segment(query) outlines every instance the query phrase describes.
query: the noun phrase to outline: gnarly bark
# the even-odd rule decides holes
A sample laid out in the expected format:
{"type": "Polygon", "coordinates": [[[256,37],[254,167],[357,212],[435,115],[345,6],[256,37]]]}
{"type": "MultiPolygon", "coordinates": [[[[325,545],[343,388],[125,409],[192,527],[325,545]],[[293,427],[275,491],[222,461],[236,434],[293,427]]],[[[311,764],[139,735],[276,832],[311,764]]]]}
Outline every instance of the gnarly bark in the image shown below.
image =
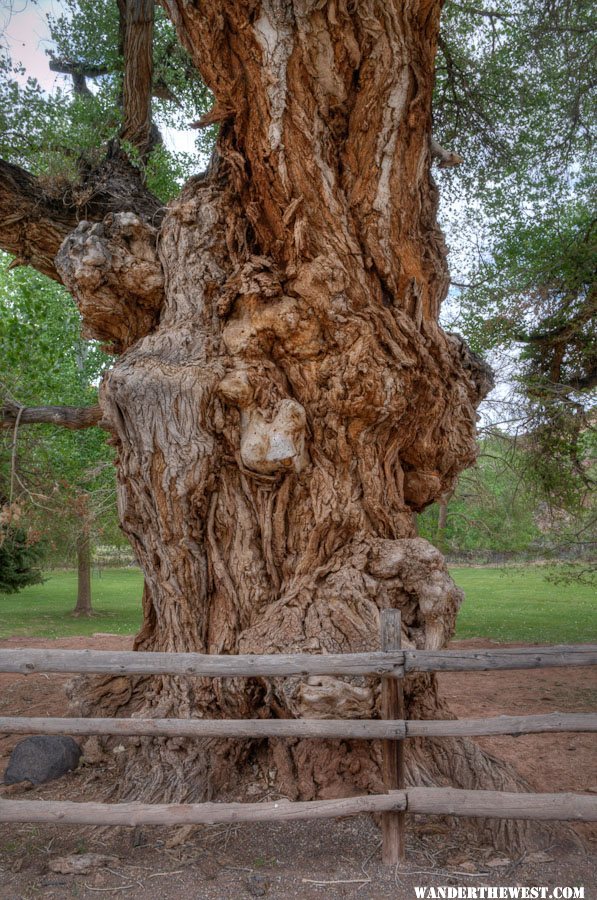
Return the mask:
{"type": "Polygon", "coordinates": [[[18,264],[29,264],[52,279],[60,281],[55,267],[54,258],[62,242],[76,224],[76,219],[69,208],[63,205],[59,196],[52,196],[43,191],[37,179],[21,168],[0,160],[0,248],[14,255],[18,264]]]}
{"type": "MultiPolygon", "coordinates": [[[[223,121],[211,175],[191,181],[169,209],[156,240],[165,280],[159,322],[148,335],[131,329],[127,350],[104,379],[100,401],[118,453],[119,514],[145,573],[144,625],[135,645],[140,648],[200,652],[355,651],[377,647],[379,610],[389,606],[402,609],[405,646],[440,648],[449,641],[461,598],[438,551],[415,535],[413,514],[452,489],[458,473],[475,459],[475,408],[491,383],[487,371],[458,338],[444,334],[436,320],[448,286],[445,244],[436,222],[437,192],[430,175],[431,99],[440,2],[342,2],[205,0],[198,5],[164,0],[181,38],[216,98],[215,115],[223,121]]],[[[254,771],[290,797],[332,796],[381,788],[378,751],[363,742],[273,741],[267,744],[141,740],[124,755],[122,796],[212,797],[241,791],[254,771]]],[[[287,679],[280,681],[99,679],[73,696],[84,712],[194,716],[370,716],[378,709],[378,685],[365,679],[287,679]]],[[[145,284],[118,291],[102,260],[127,258],[105,252],[106,233],[83,228],[62,247],[60,265],[72,284],[89,327],[114,336],[113,322],[124,322],[123,302],[136,304],[145,284]],[[92,245],[101,259],[99,286],[77,267],[92,245]]],[[[409,771],[412,779],[462,786],[516,786],[516,773],[482,754],[470,741],[410,744],[409,771]]],[[[447,716],[431,676],[420,676],[407,682],[408,713],[412,718],[447,716]]],[[[494,830],[500,840],[523,835],[527,826],[501,822],[494,830]]]]}
{"type": "Polygon", "coordinates": [[[119,354],[141,337],[149,333],[156,324],[163,300],[164,278],[156,247],[157,229],[134,214],[121,212],[109,215],[100,223],[81,222],[63,243],[56,257],[56,265],[63,282],[75,298],[83,319],[83,336],[109,341],[109,350],[119,354]]]}
{"type": "Polygon", "coordinates": [[[0,248],[14,255],[16,265],[30,265],[54,280],[61,281],[54,259],[63,241],[82,220],[100,222],[109,214],[133,211],[139,219],[158,227],[163,216],[161,204],[143,185],[139,171],[133,167],[124,155],[116,151],[100,166],[82,171],[78,183],[74,185],[62,180],[36,177],[18,166],[0,160],[0,248]]]}

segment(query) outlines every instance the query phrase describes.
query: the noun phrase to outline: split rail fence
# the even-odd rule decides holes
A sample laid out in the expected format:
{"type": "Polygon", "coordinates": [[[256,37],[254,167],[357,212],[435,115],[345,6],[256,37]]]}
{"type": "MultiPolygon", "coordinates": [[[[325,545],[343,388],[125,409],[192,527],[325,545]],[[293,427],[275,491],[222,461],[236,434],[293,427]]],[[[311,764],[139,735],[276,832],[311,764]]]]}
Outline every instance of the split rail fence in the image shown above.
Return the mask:
{"type": "Polygon", "coordinates": [[[405,857],[405,814],[426,814],[471,817],[587,821],[597,821],[597,796],[572,793],[515,793],[460,789],[405,787],[403,741],[412,737],[451,737],[566,732],[597,732],[597,714],[562,713],[455,720],[407,720],[404,707],[403,678],[411,673],[456,671],[465,672],[597,665],[597,644],[515,649],[424,651],[401,648],[400,611],[384,610],[381,615],[381,651],[355,654],[219,655],[168,653],[15,649],[0,650],[0,673],[60,673],[264,678],[296,675],[377,676],[382,680],[381,719],[144,719],[0,717],[0,733],[139,736],[205,738],[278,738],[285,737],[382,740],[385,793],[330,800],[297,802],[162,804],[43,801],[18,801],[0,798],[0,822],[23,822],[130,826],[208,824],[324,818],[370,813],[382,813],[382,861],[393,865],[405,857]]]}

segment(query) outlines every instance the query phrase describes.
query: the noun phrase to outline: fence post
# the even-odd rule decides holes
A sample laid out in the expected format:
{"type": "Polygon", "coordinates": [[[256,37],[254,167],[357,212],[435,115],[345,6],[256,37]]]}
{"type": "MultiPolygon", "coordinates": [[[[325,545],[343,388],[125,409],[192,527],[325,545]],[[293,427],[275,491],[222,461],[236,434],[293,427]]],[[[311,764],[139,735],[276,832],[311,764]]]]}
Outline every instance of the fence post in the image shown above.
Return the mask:
{"type": "MultiPolygon", "coordinates": [[[[405,860],[405,812],[387,812],[382,815],[382,860],[384,864],[394,865],[405,860]]],[[[404,742],[400,740],[382,740],[383,774],[386,790],[404,789],[404,742]]],[[[405,712],[402,680],[394,677],[382,677],[381,696],[381,715],[383,719],[405,719],[405,712]]],[[[381,650],[386,652],[401,650],[401,612],[395,609],[383,609],[380,614],[380,626],[381,650]]]]}

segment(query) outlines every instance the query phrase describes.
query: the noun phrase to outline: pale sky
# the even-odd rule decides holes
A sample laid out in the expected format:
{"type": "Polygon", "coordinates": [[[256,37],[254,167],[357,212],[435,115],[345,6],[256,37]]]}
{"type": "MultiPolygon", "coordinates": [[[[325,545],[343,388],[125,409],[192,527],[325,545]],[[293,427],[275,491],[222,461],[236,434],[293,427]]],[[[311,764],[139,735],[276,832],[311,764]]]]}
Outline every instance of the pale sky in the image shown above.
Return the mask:
{"type": "Polygon", "coordinates": [[[21,62],[26,66],[28,75],[36,77],[46,90],[51,91],[58,84],[62,86],[68,81],[67,76],[62,76],[50,71],[45,51],[52,47],[46,17],[48,12],[56,13],[60,11],[61,4],[55,0],[38,0],[34,3],[30,0],[0,0],[0,28],[2,44],[8,48],[14,62],[21,62]]]}

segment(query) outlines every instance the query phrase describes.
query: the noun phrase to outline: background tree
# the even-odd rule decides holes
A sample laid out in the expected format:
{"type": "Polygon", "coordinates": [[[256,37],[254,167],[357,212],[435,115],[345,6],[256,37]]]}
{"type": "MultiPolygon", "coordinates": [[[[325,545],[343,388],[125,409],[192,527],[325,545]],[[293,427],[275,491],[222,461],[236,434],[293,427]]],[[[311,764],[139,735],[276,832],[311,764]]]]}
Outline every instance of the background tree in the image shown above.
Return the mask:
{"type": "Polygon", "coordinates": [[[40,565],[43,549],[38,536],[31,527],[26,529],[20,526],[21,510],[18,504],[5,504],[0,511],[0,593],[8,594],[17,592],[28,585],[39,583],[43,580],[40,565]]]}
{"type": "MultiPolygon", "coordinates": [[[[431,159],[454,164],[454,154],[431,138],[431,106],[438,41],[448,69],[454,70],[439,34],[440,2],[339,4],[204,2],[199,7],[167,1],[164,6],[188,55],[165,53],[194,89],[187,72],[197,70],[214,95],[214,106],[197,124],[220,124],[212,166],[165,209],[149,188],[158,151],[149,117],[156,61],[125,52],[134,40],[150,46],[153,4],[122,2],[117,20],[108,5],[105,32],[113,53],[98,95],[61,103],[67,119],[88,102],[107,130],[129,142],[72,162],[66,183],[57,159],[51,178],[40,180],[17,166],[26,164],[39,174],[47,132],[37,148],[9,149],[13,164],[2,163],[0,243],[18,259],[65,283],[77,301],[87,335],[106,342],[118,357],[101,385],[101,420],[117,450],[120,518],[145,572],[144,625],[135,645],[141,648],[233,652],[358,650],[371,646],[381,606],[401,607],[407,643],[430,648],[443,646],[451,636],[461,594],[450,580],[440,553],[415,535],[412,515],[452,489],[459,472],[475,458],[475,407],[491,385],[486,366],[436,324],[449,284],[443,239],[436,222],[438,193],[430,174],[431,159]]],[[[223,746],[144,741],[124,755],[123,796],[198,796],[241,791],[254,766],[289,796],[313,797],[381,787],[377,757],[356,743],[310,746],[305,741],[223,746]]],[[[225,716],[371,714],[377,701],[372,685],[336,679],[278,684],[180,683],[161,678],[91,684],[76,697],[86,711],[225,716]]],[[[518,784],[517,775],[467,741],[410,746],[409,777],[468,786],[518,784]]],[[[407,686],[410,716],[447,716],[430,677],[421,677],[407,686]]],[[[452,16],[468,24],[453,32],[466,45],[479,13],[465,8],[452,16]]],[[[39,102],[33,85],[29,97],[4,107],[11,122],[39,102]]],[[[496,839],[519,834],[524,826],[500,822],[496,839]]],[[[89,413],[62,414],[63,421],[89,424],[89,413]]],[[[68,54],[66,63],[86,63],[83,49],[68,54]]],[[[173,35],[170,25],[156,18],[154,32],[173,35]]],[[[81,66],[74,79],[93,75],[81,66]]]]}
{"type": "MultiPolygon", "coordinates": [[[[534,435],[523,437],[493,430],[491,435],[482,436],[476,465],[462,474],[455,491],[424,512],[418,519],[419,534],[430,540],[444,552],[457,556],[464,553],[474,554],[477,560],[498,560],[502,555],[523,559],[531,555],[556,562],[561,558],[582,561],[576,571],[586,580],[594,540],[594,515],[589,491],[572,501],[562,485],[551,494],[547,492],[544,480],[538,477],[534,435]]],[[[586,466],[590,467],[590,446],[582,451],[586,466]]],[[[550,578],[554,572],[551,566],[546,573],[550,578]]],[[[576,489],[579,483],[574,478],[573,484],[576,489]]]]}
{"type": "MultiPolygon", "coordinates": [[[[102,435],[95,430],[84,431],[58,430],[50,424],[21,429],[25,407],[30,409],[52,400],[61,411],[65,404],[91,404],[97,401],[97,382],[109,359],[96,345],[81,341],[79,316],[64,288],[30,270],[22,269],[14,273],[0,272],[0,357],[3,363],[0,378],[0,403],[4,412],[4,428],[0,434],[0,483],[7,513],[17,503],[21,523],[43,540],[43,546],[62,562],[70,561],[76,555],[79,574],[76,613],[83,616],[91,614],[91,547],[99,532],[107,529],[114,535],[115,495],[113,456],[102,435]]],[[[51,411],[46,410],[48,424],[52,421],[51,411]]]]}
{"type": "Polygon", "coordinates": [[[478,353],[489,357],[497,373],[498,391],[484,408],[484,431],[491,437],[505,431],[524,453],[517,455],[517,475],[560,526],[562,552],[567,553],[573,540],[589,549],[592,529],[587,523],[587,500],[594,485],[590,448],[595,439],[591,400],[595,382],[595,183],[592,157],[595,62],[591,41],[592,11],[590,3],[548,0],[538,3],[509,2],[486,6],[456,2],[446,4],[437,63],[435,128],[441,141],[455,148],[467,161],[460,169],[442,173],[443,216],[452,249],[453,299],[444,315],[478,353]],[[576,529],[562,526],[562,514],[578,524],[576,529]]]}
{"type": "Polygon", "coordinates": [[[596,374],[594,258],[595,254],[595,185],[592,155],[595,60],[591,42],[592,8],[590,3],[547,0],[539,3],[506,2],[489,8],[463,3],[447,3],[437,66],[436,128],[441,140],[453,143],[468,163],[456,172],[445,175],[442,182],[446,220],[457,225],[461,238],[451,241],[456,301],[450,308],[449,319],[477,352],[490,353],[498,368],[505,355],[512,361],[507,371],[509,404],[502,403],[508,430],[524,432],[536,482],[543,482],[546,499],[558,497],[572,512],[586,494],[589,470],[578,447],[591,423],[588,417],[596,374]],[[466,120],[474,127],[461,127],[466,120]]]}

